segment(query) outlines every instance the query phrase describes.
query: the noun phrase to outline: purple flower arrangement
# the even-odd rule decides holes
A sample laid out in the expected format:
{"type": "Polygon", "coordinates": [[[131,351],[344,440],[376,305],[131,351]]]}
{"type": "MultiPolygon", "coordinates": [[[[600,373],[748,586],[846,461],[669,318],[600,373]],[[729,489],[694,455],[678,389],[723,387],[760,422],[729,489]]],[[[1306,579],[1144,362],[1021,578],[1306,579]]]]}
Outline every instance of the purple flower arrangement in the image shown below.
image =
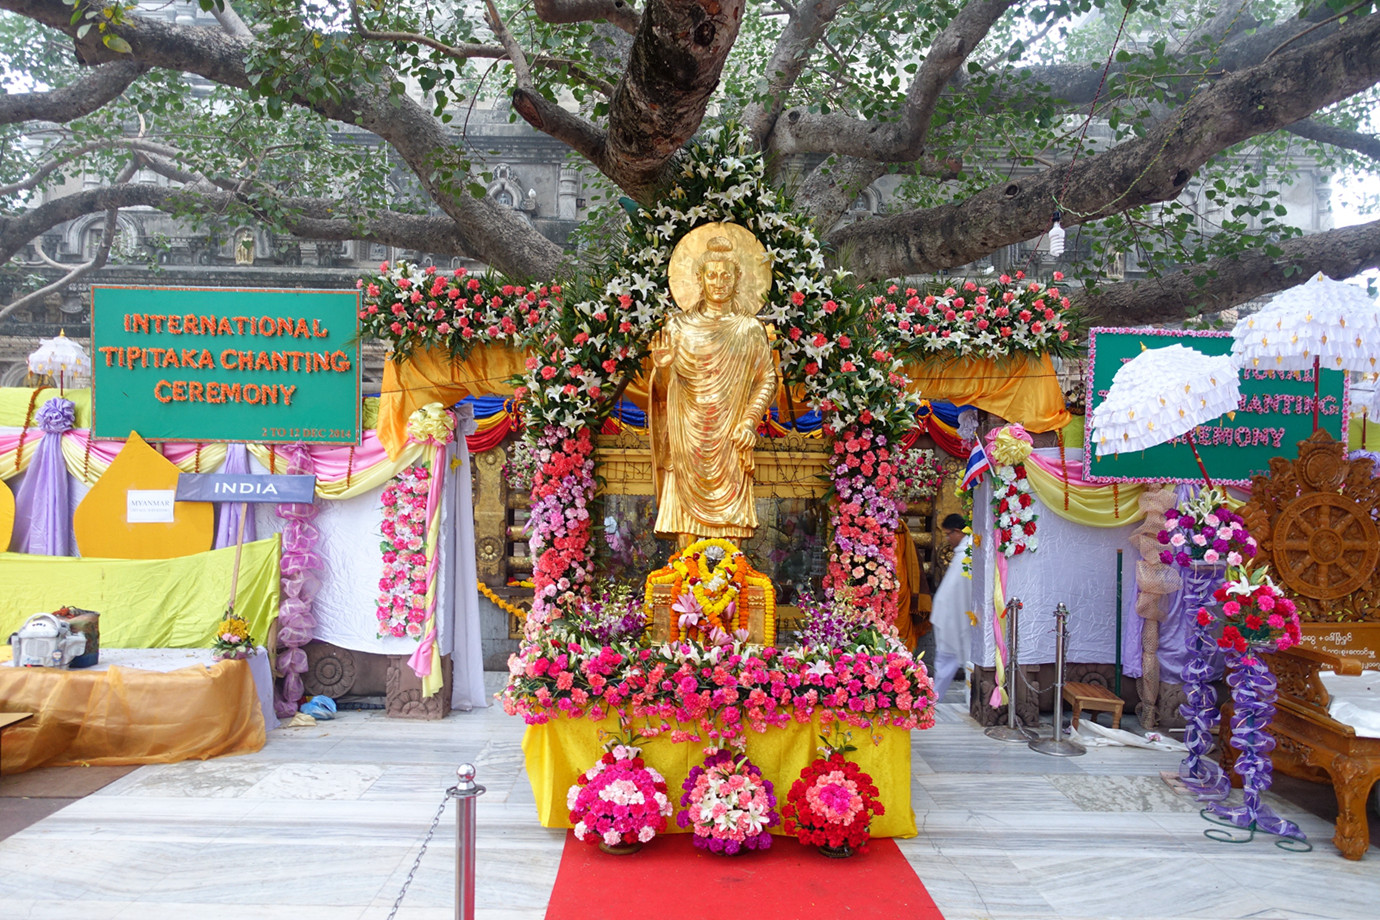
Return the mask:
{"type": "Polygon", "coordinates": [[[608,584],[593,599],[576,601],[563,613],[563,617],[579,635],[599,645],[638,641],[647,624],[642,602],[628,586],[608,584]]]}
{"type": "Polygon", "coordinates": [[[734,855],[744,850],[765,850],[771,846],[770,827],[780,822],[773,785],[744,754],[736,754],[726,748],[709,751],[703,764],[692,768],[683,785],[682,810],[677,816],[677,826],[693,829],[693,845],[717,854],[734,855]]]}
{"type": "Polygon", "coordinates": [[[1192,500],[1165,512],[1166,528],[1157,534],[1158,541],[1167,548],[1160,553],[1162,563],[1186,566],[1198,562],[1239,566],[1258,553],[1258,543],[1249,534],[1243,519],[1225,505],[1225,495],[1215,489],[1208,489],[1192,500]]]}

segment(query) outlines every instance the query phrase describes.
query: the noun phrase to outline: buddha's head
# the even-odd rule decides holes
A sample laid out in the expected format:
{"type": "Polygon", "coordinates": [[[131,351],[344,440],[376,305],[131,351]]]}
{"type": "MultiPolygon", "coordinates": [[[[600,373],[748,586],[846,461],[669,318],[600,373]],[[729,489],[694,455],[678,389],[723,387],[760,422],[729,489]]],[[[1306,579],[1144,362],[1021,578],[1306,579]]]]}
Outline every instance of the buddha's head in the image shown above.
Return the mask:
{"type": "Polygon", "coordinates": [[[704,303],[725,308],[734,298],[740,276],[740,269],[733,251],[733,244],[727,237],[717,236],[710,239],[704,253],[699,256],[696,262],[696,276],[702,286],[704,303]]]}

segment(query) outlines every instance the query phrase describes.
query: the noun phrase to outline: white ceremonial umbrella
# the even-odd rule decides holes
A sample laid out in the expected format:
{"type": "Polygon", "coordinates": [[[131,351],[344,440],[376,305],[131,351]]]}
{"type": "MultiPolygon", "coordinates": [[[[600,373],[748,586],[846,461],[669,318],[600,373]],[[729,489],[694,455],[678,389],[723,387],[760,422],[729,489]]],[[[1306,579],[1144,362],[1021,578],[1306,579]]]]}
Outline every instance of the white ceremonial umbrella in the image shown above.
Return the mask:
{"type": "Polygon", "coordinates": [[[1240,319],[1233,330],[1232,358],[1237,367],[1262,370],[1314,372],[1313,428],[1318,429],[1318,379],[1321,368],[1368,373],[1380,371],[1380,306],[1359,286],[1338,282],[1320,275],[1279,295],[1258,313],[1240,319]]]}
{"type": "Polygon", "coordinates": [[[90,358],[80,344],[66,337],[63,331],[57,338],[40,339],[39,348],[28,356],[27,365],[30,373],[44,375],[57,379],[61,393],[68,383],[80,388],[90,383],[92,367],[90,358]]]}
{"type": "Polygon", "coordinates": [[[1212,484],[1192,436],[1192,429],[1235,410],[1240,399],[1239,374],[1228,355],[1211,356],[1180,344],[1145,350],[1117,370],[1105,400],[1092,411],[1092,442],[1099,455],[1143,450],[1185,434],[1209,488],[1212,484]]]}

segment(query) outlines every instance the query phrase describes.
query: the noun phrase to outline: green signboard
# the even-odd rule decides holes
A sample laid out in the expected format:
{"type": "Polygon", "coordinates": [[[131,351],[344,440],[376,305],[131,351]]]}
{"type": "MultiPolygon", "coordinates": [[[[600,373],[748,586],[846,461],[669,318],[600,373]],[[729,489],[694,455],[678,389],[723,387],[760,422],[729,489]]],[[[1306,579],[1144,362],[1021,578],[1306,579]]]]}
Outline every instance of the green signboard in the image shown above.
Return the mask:
{"type": "Polygon", "coordinates": [[[122,440],[135,430],[146,440],[353,443],[359,440],[359,388],[358,291],[255,290],[93,286],[92,334],[94,437],[122,440]]]}
{"type": "MultiPolygon", "coordinates": [[[[1312,371],[1287,373],[1244,369],[1240,373],[1241,398],[1233,418],[1223,417],[1193,430],[1193,437],[1212,482],[1247,485],[1252,475],[1267,473],[1271,457],[1295,457],[1298,442],[1313,434],[1312,417],[1315,387],[1312,371]]],[[[1088,417],[1105,398],[1117,369],[1145,349],[1181,344],[1210,355],[1230,354],[1233,340],[1229,333],[1134,329],[1093,329],[1089,334],[1088,417]]],[[[1085,453],[1085,478],[1098,482],[1202,482],[1202,476],[1185,435],[1142,452],[1096,455],[1092,432],[1087,433],[1085,453]]],[[[1347,408],[1345,374],[1325,369],[1318,383],[1319,428],[1342,440],[1347,408]]]]}

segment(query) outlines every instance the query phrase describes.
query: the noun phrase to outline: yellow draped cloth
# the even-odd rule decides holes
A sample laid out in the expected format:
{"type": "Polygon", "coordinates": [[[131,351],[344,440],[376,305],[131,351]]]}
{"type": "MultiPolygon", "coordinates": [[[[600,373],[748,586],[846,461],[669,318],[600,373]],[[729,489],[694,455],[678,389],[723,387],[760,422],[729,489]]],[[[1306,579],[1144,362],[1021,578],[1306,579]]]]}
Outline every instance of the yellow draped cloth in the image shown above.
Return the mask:
{"type": "Polygon", "coordinates": [[[908,364],[904,370],[911,381],[910,391],[932,401],[947,401],[959,405],[973,405],[1006,420],[1019,423],[1030,432],[1040,433],[1063,428],[1071,419],[1050,356],[1019,355],[1001,359],[936,359],[908,364]]]}
{"type": "Polygon", "coordinates": [[[1045,506],[1059,516],[1085,526],[1107,528],[1118,527],[1141,520],[1145,516],[1138,503],[1144,487],[1139,484],[1120,484],[1114,488],[1111,484],[1083,485],[1072,482],[1066,486],[1062,478],[1045,470],[1033,463],[1025,463],[1027,477],[1034,493],[1045,506]],[[1065,495],[1069,503],[1065,508],[1065,495]]]}
{"type": "Polygon", "coordinates": [[[456,359],[445,350],[433,349],[417,351],[401,362],[390,359],[385,361],[377,423],[377,436],[390,457],[397,457],[407,443],[407,422],[415,410],[434,402],[449,406],[467,396],[511,395],[515,388],[509,381],[525,372],[525,355],[521,352],[508,346],[482,345],[473,349],[465,359],[456,359]]]}
{"type": "MultiPolygon", "coordinates": [[[[100,612],[100,644],[112,648],[209,648],[213,643],[215,628],[228,603],[234,547],[185,556],[158,560],[121,560],[39,556],[11,553],[0,553],[0,636],[8,636],[36,612],[48,612],[65,605],[100,612]]],[[[263,644],[278,613],[280,537],[244,544],[234,610],[248,621],[251,637],[263,644]]]]}
{"type": "Polygon", "coordinates": [[[45,668],[16,668],[0,663],[0,698],[6,710],[35,713],[32,719],[6,729],[0,752],[0,772],[11,774],[43,766],[163,763],[255,752],[263,748],[266,738],[264,717],[248,661],[236,660],[160,673],[113,666],[104,672],[45,668]]]}
{"type": "MultiPolygon", "coordinates": [[[[1002,359],[938,359],[912,363],[905,369],[912,382],[908,392],[925,398],[975,406],[1022,425],[1031,432],[1044,432],[1060,429],[1071,422],[1051,359],[1046,356],[1018,356],[1002,359]]],[[[448,406],[468,395],[510,395],[514,388],[508,381],[525,371],[525,354],[509,346],[485,345],[474,348],[465,360],[456,360],[446,350],[419,350],[402,362],[386,361],[377,424],[380,441],[392,458],[406,444],[406,422],[414,410],[436,400],[448,406]]],[[[622,395],[645,410],[647,391],[642,378],[627,387],[622,395]]],[[[803,393],[797,387],[792,394],[797,413],[809,409],[802,402],[803,393]]],[[[789,404],[779,407],[783,418],[790,416],[789,404]]]]}
{"type": "MultiPolygon", "coordinates": [[[[592,766],[604,754],[602,732],[619,735],[618,716],[609,716],[600,721],[556,717],[551,722],[527,727],[523,742],[527,772],[533,788],[540,823],[546,827],[571,828],[566,794],[581,772],[592,766]]],[[[874,837],[912,837],[917,833],[911,803],[911,732],[887,727],[873,733],[853,728],[853,743],[858,749],[847,756],[872,777],[887,813],[875,819],[870,832],[874,837]],[[872,744],[872,733],[880,739],[880,744],[872,744]]],[[[804,768],[818,756],[819,735],[828,733],[817,716],[809,722],[769,728],[765,733],[746,731],[746,753],[775,786],[778,803],[784,802],[787,793],[804,768]]],[[[676,803],[691,769],[704,761],[703,745],[691,743],[672,743],[668,736],[660,736],[640,743],[645,762],[665,776],[670,799],[676,803]]],[[[688,833],[671,822],[667,833],[688,833]]],[[[772,833],[782,834],[779,824],[772,833]]]]}

